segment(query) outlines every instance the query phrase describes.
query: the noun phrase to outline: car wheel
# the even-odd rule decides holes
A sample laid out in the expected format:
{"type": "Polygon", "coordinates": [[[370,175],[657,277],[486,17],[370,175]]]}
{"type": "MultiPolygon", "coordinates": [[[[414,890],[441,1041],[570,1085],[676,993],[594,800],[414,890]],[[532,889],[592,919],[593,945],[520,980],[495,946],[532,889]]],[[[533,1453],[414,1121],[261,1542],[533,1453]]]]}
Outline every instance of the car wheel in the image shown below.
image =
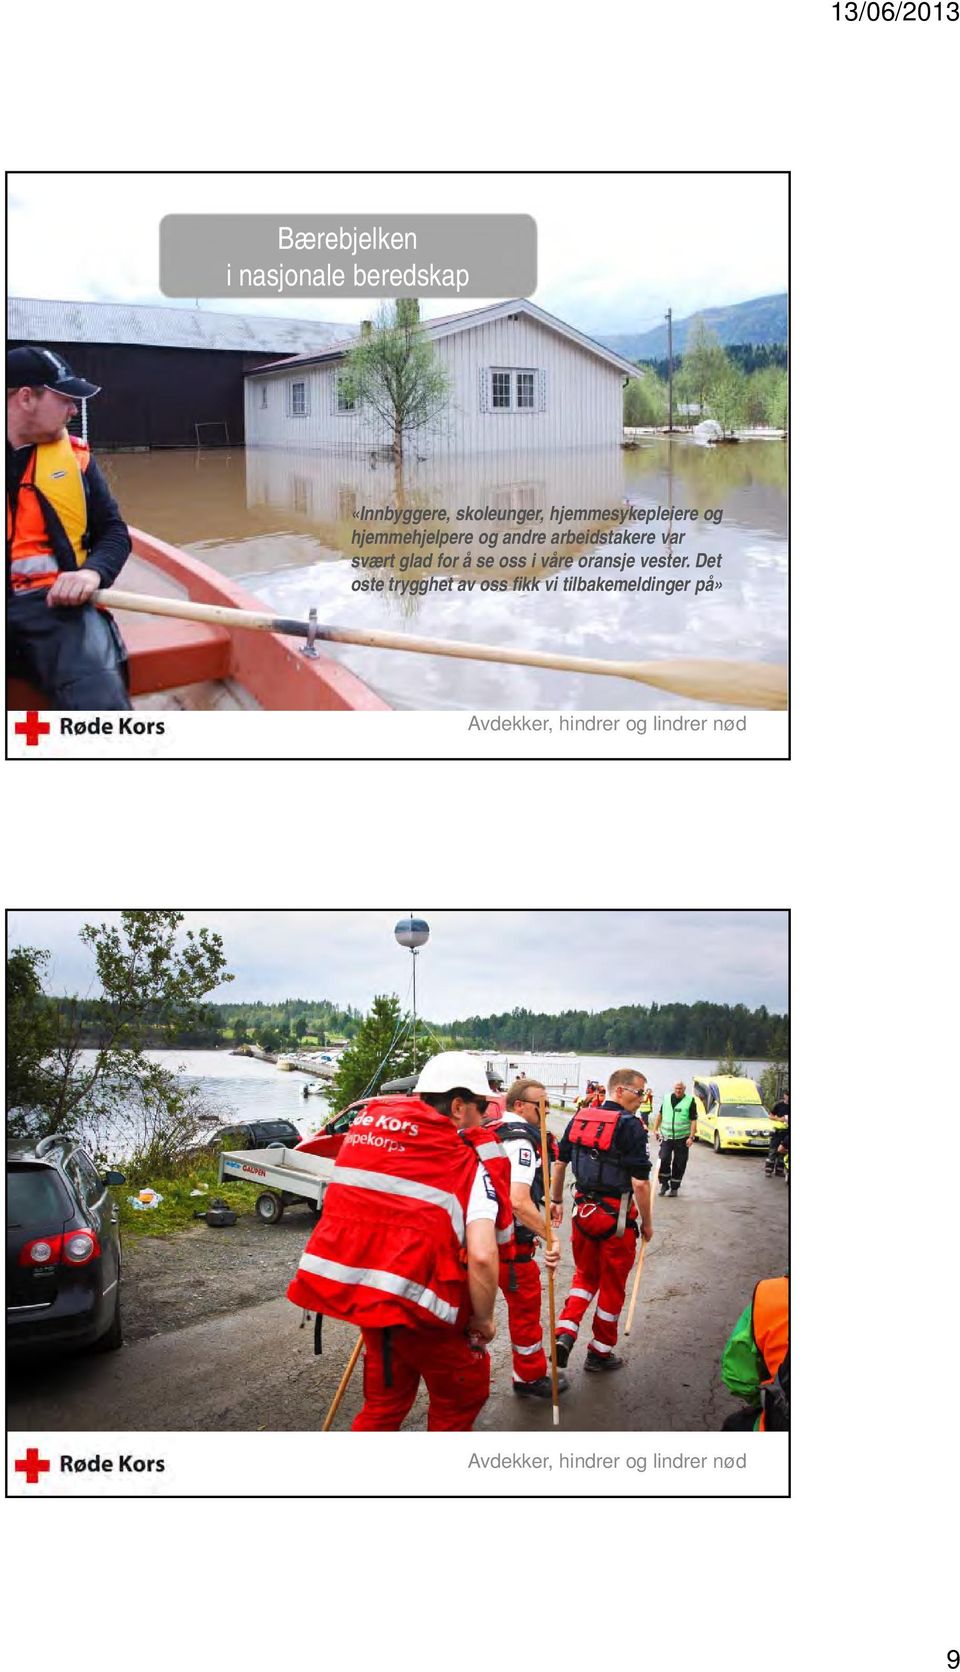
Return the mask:
{"type": "Polygon", "coordinates": [[[719,1131],[715,1131],[713,1137],[713,1149],[716,1154],[722,1153],[722,1146],[719,1131]]]}
{"type": "Polygon", "coordinates": [[[264,1223],[271,1224],[278,1222],[283,1215],[284,1205],[279,1197],[270,1192],[262,1192],[255,1202],[255,1210],[258,1216],[264,1223]]]}
{"type": "Polygon", "coordinates": [[[118,1350],[123,1344],[123,1339],[119,1282],[116,1294],[116,1302],[112,1321],[106,1332],[95,1343],[95,1350],[99,1352],[108,1352],[118,1350]]]}

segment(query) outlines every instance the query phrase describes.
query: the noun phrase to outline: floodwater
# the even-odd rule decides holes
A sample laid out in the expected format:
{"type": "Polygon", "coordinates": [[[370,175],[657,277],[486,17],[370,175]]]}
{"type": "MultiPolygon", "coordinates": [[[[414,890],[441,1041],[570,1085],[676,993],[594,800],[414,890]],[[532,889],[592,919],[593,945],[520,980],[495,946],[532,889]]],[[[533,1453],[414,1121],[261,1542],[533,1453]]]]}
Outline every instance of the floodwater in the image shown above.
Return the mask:
{"type": "MultiPolygon", "coordinates": [[[[306,1136],[317,1130],[333,1111],[325,1095],[302,1095],[307,1084],[316,1089],[321,1083],[315,1077],[296,1070],[283,1071],[258,1059],[234,1056],[227,1050],[174,1050],[146,1053],[165,1067],[181,1071],[185,1080],[202,1088],[205,1105],[223,1121],[288,1119],[306,1136]]],[[[627,1053],[619,1058],[558,1056],[547,1058],[525,1053],[488,1053],[488,1058],[508,1071],[517,1063],[517,1073],[536,1072],[551,1086],[554,1104],[559,1103],[559,1090],[566,1081],[568,1102],[592,1079],[605,1082],[611,1071],[629,1062],[644,1071],[658,1098],[682,1078],[691,1089],[693,1077],[714,1074],[717,1060],[648,1058],[642,1053],[627,1053]]],[[[743,1064],[745,1076],[758,1079],[766,1063],[749,1061],[743,1064]]]]}
{"type": "MultiPolygon", "coordinates": [[[[127,522],[191,552],[283,615],[305,618],[315,606],[320,622],[632,662],[698,658],[783,664],[787,653],[787,452],[782,440],[756,439],[716,448],[699,445],[690,437],[647,437],[634,447],[410,459],[400,471],[377,453],[292,452],[270,449],[106,455],[100,458],[127,522]],[[397,546],[393,569],[354,569],[355,532],[384,531],[385,523],[359,519],[363,508],[448,513],[450,532],[473,531],[472,549],[454,551],[452,566],[441,569],[435,547],[397,546]],[[628,532],[654,531],[655,544],[637,547],[600,516],[576,517],[561,526],[571,538],[556,547],[552,506],[587,510],[698,510],[698,521],[629,522],[628,532]],[[641,592],[564,590],[565,578],[631,579],[641,575],[659,588],[641,592]],[[452,579],[453,590],[358,592],[352,584],[362,578],[408,583],[452,579]],[[540,559],[556,550],[574,560],[549,593],[540,559]],[[640,567],[640,555],[690,554],[690,571],[640,567]],[[476,506],[505,513],[505,521],[457,523],[457,512],[476,506]],[[544,547],[505,542],[532,529],[548,536],[544,547]],[[504,582],[503,592],[457,587],[470,578],[504,582]],[[596,557],[635,560],[633,569],[585,566],[596,557]],[[432,569],[400,569],[401,557],[421,558],[432,553],[432,569]],[[722,557],[722,564],[695,568],[698,553],[722,557]],[[688,588],[667,593],[658,584],[688,579],[688,588]],[[543,578],[537,592],[517,584],[537,574],[543,578]],[[480,534],[496,533],[497,546],[479,545],[480,534]],[[480,575],[478,557],[492,557],[494,564],[480,575]],[[697,581],[723,582],[696,594],[697,581]],[[671,546],[663,537],[671,530],[684,536],[671,546]]],[[[631,681],[329,644],[323,650],[346,664],[395,707],[435,709],[630,709],[709,706],[631,681]]],[[[390,549],[376,544],[363,555],[384,555],[390,549]]]]}

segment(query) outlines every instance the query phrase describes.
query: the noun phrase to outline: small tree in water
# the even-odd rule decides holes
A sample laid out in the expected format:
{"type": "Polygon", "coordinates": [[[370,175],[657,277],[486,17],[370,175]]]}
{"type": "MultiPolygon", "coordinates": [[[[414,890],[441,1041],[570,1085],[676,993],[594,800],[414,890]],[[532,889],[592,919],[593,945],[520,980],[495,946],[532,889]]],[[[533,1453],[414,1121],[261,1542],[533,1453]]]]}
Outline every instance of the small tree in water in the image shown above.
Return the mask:
{"type": "Polygon", "coordinates": [[[390,432],[395,461],[402,462],[406,437],[434,425],[448,404],[451,381],[420,321],[417,298],[398,298],[393,313],[382,310],[372,331],[358,341],[346,356],[340,382],[341,395],[390,432]]]}
{"type": "Polygon", "coordinates": [[[8,1086],[7,1137],[34,1142],[52,1132],[81,1137],[96,1154],[105,1155],[108,1149],[127,1158],[149,1151],[158,1159],[168,1159],[188,1142],[204,1109],[198,1089],[185,1086],[176,1072],[149,1060],[145,1051],[159,1040],[173,1045],[179,1033],[198,1023],[207,993],[229,980],[221,937],[205,929],[180,934],[184,914],[173,910],[127,911],[120,913],[120,926],[85,924],[79,938],[93,955],[100,995],[84,1002],[75,997],[50,998],[41,989],[49,953],[16,947],[8,958],[8,992],[14,997],[17,1028],[16,1072],[8,1086]]]}
{"type": "Polygon", "coordinates": [[[379,995],[374,998],[372,1009],[361,1025],[355,1040],[339,1059],[336,1076],[327,1094],[334,1110],[340,1111],[361,1096],[375,1092],[383,1081],[402,1077],[413,1073],[414,1065],[412,1051],[405,1038],[400,1039],[407,1017],[402,1018],[397,995],[379,995]]]}

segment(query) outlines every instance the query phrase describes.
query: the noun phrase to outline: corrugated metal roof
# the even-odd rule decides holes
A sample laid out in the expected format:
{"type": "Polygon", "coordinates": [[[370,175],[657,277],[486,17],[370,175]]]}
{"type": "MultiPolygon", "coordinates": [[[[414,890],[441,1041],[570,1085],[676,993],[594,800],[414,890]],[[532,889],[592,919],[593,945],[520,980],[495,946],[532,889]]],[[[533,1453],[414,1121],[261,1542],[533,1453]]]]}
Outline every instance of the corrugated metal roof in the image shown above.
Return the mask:
{"type": "Polygon", "coordinates": [[[350,327],[321,321],[209,312],[203,310],[118,303],[14,298],[8,299],[8,338],[37,343],[80,343],[232,350],[293,355],[320,351],[350,335],[350,327]]]}
{"type": "MultiPolygon", "coordinates": [[[[485,324],[512,314],[523,314],[536,320],[629,376],[641,379],[644,374],[636,365],[601,343],[526,299],[514,299],[453,315],[440,316],[422,321],[424,333],[436,339],[485,324]]],[[[273,363],[268,363],[246,374],[251,377],[287,367],[343,357],[356,337],[347,341],[336,341],[273,363]]]]}

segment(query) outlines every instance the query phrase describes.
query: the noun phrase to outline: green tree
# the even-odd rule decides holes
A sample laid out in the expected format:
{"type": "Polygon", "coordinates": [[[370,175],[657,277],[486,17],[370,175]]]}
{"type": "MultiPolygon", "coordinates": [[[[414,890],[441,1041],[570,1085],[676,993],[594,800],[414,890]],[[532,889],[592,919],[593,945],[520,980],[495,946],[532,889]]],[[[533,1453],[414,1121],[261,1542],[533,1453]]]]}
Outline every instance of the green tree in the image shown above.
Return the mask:
{"type": "Polygon", "coordinates": [[[696,403],[702,418],[709,400],[712,387],[720,377],[727,362],[723,349],[716,334],[698,315],[690,327],[679,373],[675,379],[675,397],[682,402],[696,403]]]}
{"type": "Polygon", "coordinates": [[[7,1109],[8,1135],[34,1141],[53,1131],[81,1137],[99,1154],[109,1146],[130,1158],[151,1149],[171,1153],[194,1132],[202,1101],[197,1088],[185,1088],[175,1072],[147,1058],[147,1040],[160,1037],[172,1045],[180,1035],[203,1022],[205,994],[229,979],[221,936],[203,928],[182,933],[183,913],[171,910],[127,910],[120,913],[120,925],[85,924],[78,937],[93,957],[99,996],[82,1002],[69,997],[40,1003],[30,977],[39,977],[46,955],[18,947],[11,952],[17,1001],[24,1016],[34,1018],[26,1054],[19,1059],[20,1089],[28,1089],[31,1074],[38,1095],[7,1109]]]}
{"type": "Polygon", "coordinates": [[[743,1074],[743,1063],[735,1058],[733,1040],[728,1037],[724,1049],[723,1055],[715,1070],[715,1074],[740,1078],[743,1074]]]}
{"type": "Polygon", "coordinates": [[[298,1041],[302,1041],[309,1031],[309,1024],[306,1016],[301,1015],[296,1020],[293,1031],[298,1041]]]}
{"type": "Polygon", "coordinates": [[[628,380],[624,390],[624,425],[630,427],[645,427],[658,426],[666,423],[668,405],[666,385],[651,368],[643,368],[642,378],[628,380]]]}
{"type": "Polygon", "coordinates": [[[784,1086],[789,1085],[789,1034],[786,1026],[782,1024],[776,1028],[770,1048],[771,1061],[763,1071],[760,1082],[761,1097],[766,1107],[770,1108],[778,1099],[784,1086]]]}
{"type": "Polygon", "coordinates": [[[406,438],[435,424],[449,402],[451,379],[437,355],[432,341],[421,326],[416,298],[398,298],[393,313],[383,308],[371,333],[362,337],[347,353],[340,376],[340,397],[365,410],[367,416],[390,431],[395,461],[402,463],[406,438]]]}
{"type": "Polygon", "coordinates": [[[13,950],[7,960],[6,992],[7,1038],[7,1103],[9,1135],[25,1135],[29,1128],[27,1111],[42,1111],[56,1099],[56,1081],[48,1061],[57,1044],[57,1017],[55,1007],[43,992],[43,977],[50,955],[41,949],[20,947],[13,950]]]}
{"type": "Polygon", "coordinates": [[[233,1036],[235,1044],[245,1043],[249,1037],[247,1025],[246,1021],[243,1015],[238,1015],[234,1018],[233,1025],[233,1036]]]}
{"type": "Polygon", "coordinates": [[[708,387],[708,403],[711,414],[721,426],[725,434],[729,434],[743,421],[745,405],[746,381],[741,371],[724,357],[724,361],[708,387]]]}
{"type": "Polygon", "coordinates": [[[362,1095],[376,1090],[383,1081],[401,1077],[413,1073],[414,1063],[405,1025],[409,1018],[401,1015],[399,1001],[396,995],[379,995],[374,998],[371,1010],[360,1026],[355,1040],[342,1055],[328,1095],[332,1106],[339,1111],[362,1095]]]}
{"type": "Polygon", "coordinates": [[[279,1029],[269,1024],[264,1024],[258,1032],[257,1043],[263,1051],[273,1054],[280,1049],[282,1042],[282,1035],[279,1029]]]}

